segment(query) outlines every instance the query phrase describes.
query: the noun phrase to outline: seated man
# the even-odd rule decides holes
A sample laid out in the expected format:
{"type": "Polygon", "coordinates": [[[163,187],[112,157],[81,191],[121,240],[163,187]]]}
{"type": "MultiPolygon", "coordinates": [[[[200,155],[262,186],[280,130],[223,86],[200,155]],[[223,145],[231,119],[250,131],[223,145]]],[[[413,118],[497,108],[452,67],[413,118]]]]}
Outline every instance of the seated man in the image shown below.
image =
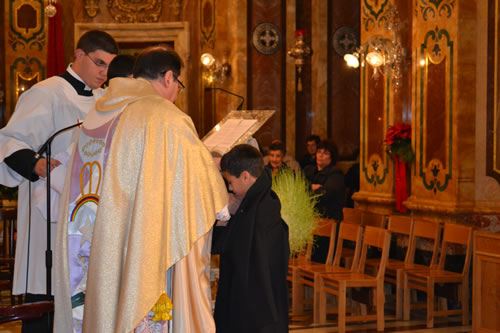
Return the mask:
{"type": "Polygon", "coordinates": [[[307,147],[307,153],[299,159],[300,168],[305,169],[306,166],[311,165],[315,166],[316,164],[316,155],[317,147],[320,142],[320,138],[316,135],[311,135],[306,139],[307,147]]]}

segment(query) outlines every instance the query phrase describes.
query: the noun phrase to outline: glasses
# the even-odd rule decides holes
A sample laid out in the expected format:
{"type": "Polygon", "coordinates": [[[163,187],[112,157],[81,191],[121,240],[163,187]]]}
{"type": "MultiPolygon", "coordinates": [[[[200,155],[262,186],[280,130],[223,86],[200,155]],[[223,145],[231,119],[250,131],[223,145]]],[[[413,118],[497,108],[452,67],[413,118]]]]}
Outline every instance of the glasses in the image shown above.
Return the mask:
{"type": "Polygon", "coordinates": [[[91,57],[90,57],[88,53],[85,53],[85,54],[92,62],[93,63],[98,67],[102,69],[107,69],[109,65],[103,61],[101,60],[95,60],[91,57]]]}
{"type": "Polygon", "coordinates": [[[178,83],[178,92],[181,92],[184,88],[185,90],[185,87],[183,83],[181,83],[183,82],[179,80],[177,76],[176,78],[174,75],[174,81],[177,81],[178,83]]]}

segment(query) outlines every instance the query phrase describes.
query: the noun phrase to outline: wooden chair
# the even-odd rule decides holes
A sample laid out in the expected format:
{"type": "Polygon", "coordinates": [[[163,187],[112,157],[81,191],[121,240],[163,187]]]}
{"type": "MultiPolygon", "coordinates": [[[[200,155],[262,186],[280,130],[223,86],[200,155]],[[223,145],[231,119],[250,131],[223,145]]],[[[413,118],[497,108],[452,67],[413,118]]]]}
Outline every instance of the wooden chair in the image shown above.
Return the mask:
{"type": "Polygon", "coordinates": [[[364,226],[370,226],[382,228],[386,228],[386,223],[387,219],[386,216],[381,214],[369,212],[362,212],[361,225],[364,226]]]}
{"type": "Polygon", "coordinates": [[[318,307],[313,310],[319,312],[319,323],[326,323],[327,310],[326,303],[326,294],[332,294],[338,296],[338,332],[343,333],[346,329],[346,321],[358,321],[377,320],[377,331],[384,331],[384,275],[390,247],[390,232],[385,229],[368,226],[364,230],[362,250],[360,260],[354,272],[350,273],[334,274],[336,273],[318,275],[316,287],[317,287],[319,298],[318,307]],[[373,288],[376,299],[376,315],[372,314],[352,316],[346,316],[346,302],[347,288],[364,287],[373,288]],[[382,254],[375,277],[364,273],[367,251],[370,246],[382,249],[382,254]]]}
{"type": "Polygon", "coordinates": [[[416,289],[426,293],[427,297],[427,328],[432,328],[434,325],[434,317],[441,316],[457,315],[462,314],[462,324],[466,326],[469,322],[469,294],[468,290],[469,282],[469,273],[472,249],[472,227],[464,226],[453,224],[445,224],[439,262],[438,266],[431,266],[428,270],[414,271],[406,271],[404,278],[405,300],[405,311],[408,311],[409,318],[409,289],[416,289]],[[434,309],[434,294],[435,284],[443,284],[446,283],[460,283],[460,300],[462,308],[455,310],[446,310],[438,311],[434,309]],[[465,246],[465,260],[462,271],[459,273],[453,272],[445,269],[445,262],[450,245],[465,246]]]}
{"type": "MultiPolygon", "coordinates": [[[[304,295],[304,287],[307,286],[312,287],[314,294],[315,279],[317,274],[332,273],[350,272],[350,269],[340,266],[343,251],[345,250],[343,247],[343,241],[348,240],[355,243],[354,265],[352,267],[354,268],[357,264],[361,248],[361,243],[362,229],[360,225],[344,223],[341,222],[339,230],[337,243],[334,260],[327,260],[326,264],[321,264],[312,262],[300,264],[297,267],[294,272],[292,287],[292,305],[293,313],[303,313],[304,295]]],[[[332,250],[334,242],[330,242],[330,246],[332,250]]],[[[329,251],[330,256],[333,251],[329,251]]],[[[317,299],[315,295],[313,299],[317,299]]]]}
{"type": "MultiPolygon", "coordinates": [[[[8,290],[12,293],[12,283],[14,266],[15,250],[15,233],[17,217],[17,208],[2,208],[0,211],[0,216],[1,226],[3,231],[2,242],[0,249],[0,290],[8,290]]],[[[11,304],[15,304],[15,297],[11,294],[11,304]]],[[[18,303],[21,303],[20,299],[18,303]]]]}
{"type": "Polygon", "coordinates": [[[355,208],[344,207],[343,210],[343,222],[359,224],[361,224],[362,213],[359,209],[355,208]]]}
{"type": "MultiPolygon", "coordinates": [[[[406,254],[408,259],[404,264],[399,273],[403,282],[405,272],[428,270],[431,266],[436,265],[437,261],[442,227],[440,223],[415,218],[412,236],[409,243],[409,247],[406,254]],[[415,256],[418,243],[421,240],[427,240],[433,242],[431,258],[428,264],[415,263],[415,256]]],[[[403,316],[404,320],[409,320],[410,306],[410,295],[408,289],[403,289],[403,316]]],[[[424,308],[416,303],[412,308],[424,308]]]]}
{"type": "MultiPolygon", "coordinates": [[[[391,235],[404,235],[408,237],[408,245],[404,260],[389,258],[387,262],[384,282],[395,285],[396,292],[395,303],[396,303],[395,310],[396,319],[401,320],[403,316],[403,271],[405,264],[413,263],[413,259],[410,255],[410,249],[413,230],[413,218],[408,216],[392,215],[389,220],[388,229],[391,233],[391,235]]],[[[378,267],[379,259],[367,259],[366,263],[367,269],[374,270],[378,267]]]]}
{"type": "Polygon", "coordinates": [[[287,280],[291,282],[292,286],[292,314],[296,315],[303,312],[303,288],[298,288],[295,283],[295,273],[298,267],[303,265],[314,266],[331,265],[333,260],[334,246],[336,237],[337,223],[335,220],[322,218],[318,220],[318,227],[313,232],[313,236],[322,236],[330,238],[328,253],[325,263],[321,263],[311,262],[311,258],[314,244],[313,239],[307,245],[305,254],[297,257],[298,258],[291,258],[289,262],[287,280]],[[297,302],[300,298],[301,302],[297,302]]]}
{"type": "Polygon", "coordinates": [[[10,306],[4,307],[0,307],[0,324],[8,322],[16,321],[21,320],[33,320],[42,318],[45,314],[54,312],[54,302],[50,301],[42,301],[44,302],[27,303],[19,305],[10,306]]]}

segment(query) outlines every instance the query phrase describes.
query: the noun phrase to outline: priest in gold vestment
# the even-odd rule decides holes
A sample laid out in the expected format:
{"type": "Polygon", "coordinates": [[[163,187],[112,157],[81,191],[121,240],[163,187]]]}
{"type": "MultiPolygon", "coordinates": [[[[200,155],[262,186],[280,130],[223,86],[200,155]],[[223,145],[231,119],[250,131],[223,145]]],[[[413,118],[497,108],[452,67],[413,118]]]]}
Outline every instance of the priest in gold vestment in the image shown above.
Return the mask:
{"type": "Polygon", "coordinates": [[[145,49],[137,58],[133,78],[116,78],[111,80],[108,90],[85,119],[75,146],[68,169],[58,222],[55,270],[55,332],[142,332],[150,330],[151,311],[166,289],[167,271],[171,272],[172,325],[163,325],[161,331],[186,332],[215,332],[213,318],[210,309],[208,270],[210,254],[211,228],[218,212],[223,215],[227,202],[227,192],[223,181],[208,151],[199,139],[191,119],[173,104],[183,85],[180,78],[181,60],[175,52],[159,46],[145,49]]]}

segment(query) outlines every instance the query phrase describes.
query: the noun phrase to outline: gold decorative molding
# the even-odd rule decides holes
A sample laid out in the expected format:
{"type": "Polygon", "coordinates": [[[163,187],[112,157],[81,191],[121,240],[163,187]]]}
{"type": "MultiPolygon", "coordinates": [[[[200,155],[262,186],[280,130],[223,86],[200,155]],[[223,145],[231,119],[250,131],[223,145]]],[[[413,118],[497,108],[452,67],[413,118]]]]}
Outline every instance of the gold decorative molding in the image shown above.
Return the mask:
{"type": "Polygon", "coordinates": [[[99,0],[85,0],[85,4],[84,7],[88,16],[92,18],[96,16],[99,10],[99,0]]]}
{"type": "Polygon", "coordinates": [[[117,23],[151,23],[158,22],[161,13],[163,1],[159,0],[108,0],[107,6],[111,15],[117,23]]]}

